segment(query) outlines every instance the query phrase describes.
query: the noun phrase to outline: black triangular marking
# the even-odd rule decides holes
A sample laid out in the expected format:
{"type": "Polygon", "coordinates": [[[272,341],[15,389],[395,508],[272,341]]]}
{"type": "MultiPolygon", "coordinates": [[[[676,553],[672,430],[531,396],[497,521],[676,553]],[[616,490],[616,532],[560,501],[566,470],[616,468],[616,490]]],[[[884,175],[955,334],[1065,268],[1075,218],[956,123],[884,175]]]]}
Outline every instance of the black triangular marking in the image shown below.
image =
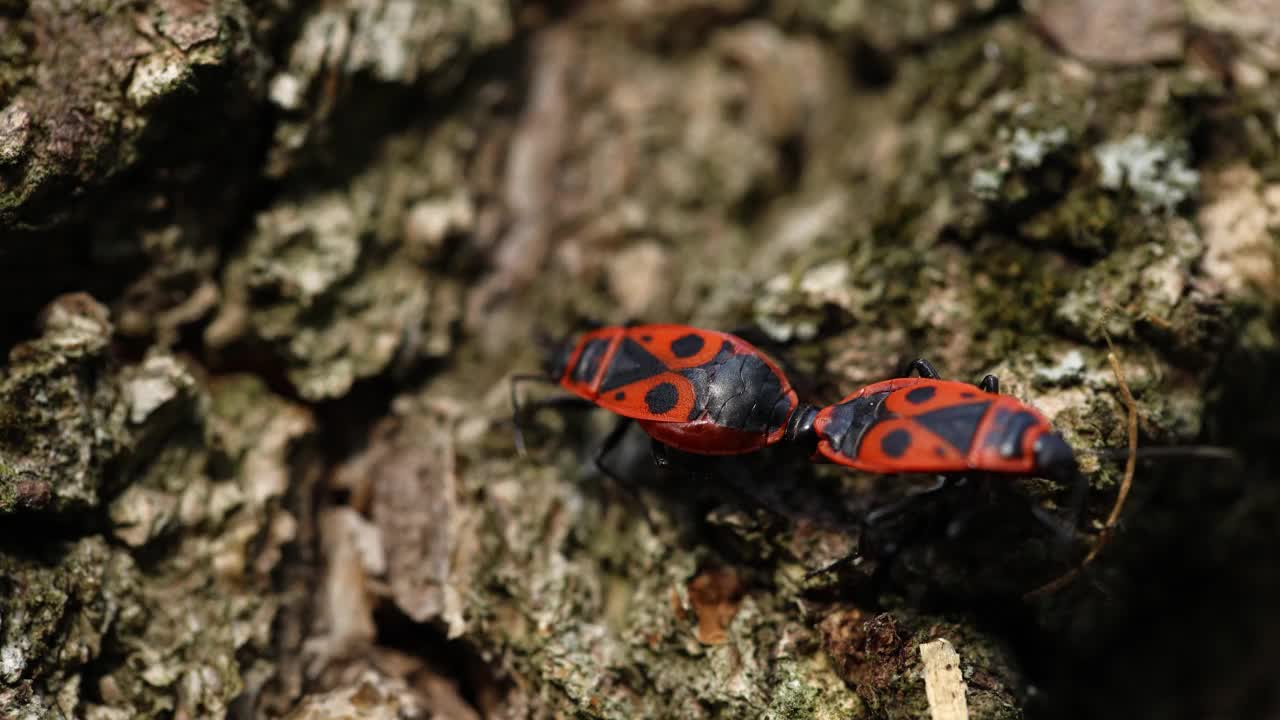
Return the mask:
{"type": "Polygon", "coordinates": [[[609,364],[599,390],[605,392],[624,386],[636,381],[657,375],[668,370],[667,366],[659,359],[647,351],[639,344],[629,338],[624,338],[609,364]]]}
{"type": "Polygon", "coordinates": [[[951,406],[914,416],[912,419],[940,437],[963,453],[967,453],[972,444],[980,422],[990,405],[990,401],[951,406]]]}

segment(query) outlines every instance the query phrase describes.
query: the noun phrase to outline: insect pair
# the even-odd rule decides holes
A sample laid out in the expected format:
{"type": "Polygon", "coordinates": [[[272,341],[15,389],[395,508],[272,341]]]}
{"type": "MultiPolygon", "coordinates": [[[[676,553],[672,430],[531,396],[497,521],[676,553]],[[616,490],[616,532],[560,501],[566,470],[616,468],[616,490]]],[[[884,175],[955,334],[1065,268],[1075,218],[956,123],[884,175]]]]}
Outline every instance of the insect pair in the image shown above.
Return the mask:
{"type": "Polygon", "coordinates": [[[890,379],[867,386],[826,408],[801,403],[781,368],[762,351],[736,335],[679,325],[610,326],[588,332],[550,352],[544,375],[516,375],[511,386],[518,447],[523,450],[518,383],[533,380],[555,383],[581,400],[613,412],[623,418],[596,453],[596,465],[608,474],[601,459],[615,447],[632,420],[659,444],[684,452],[703,455],[737,455],[782,443],[802,448],[816,460],[880,474],[925,473],[948,475],[976,473],[1043,477],[1084,489],[1073,450],[1038,411],[1008,395],[1000,395],[997,377],[989,375],[976,385],[941,379],[929,361],[917,358],[907,369],[919,376],[890,379]]]}

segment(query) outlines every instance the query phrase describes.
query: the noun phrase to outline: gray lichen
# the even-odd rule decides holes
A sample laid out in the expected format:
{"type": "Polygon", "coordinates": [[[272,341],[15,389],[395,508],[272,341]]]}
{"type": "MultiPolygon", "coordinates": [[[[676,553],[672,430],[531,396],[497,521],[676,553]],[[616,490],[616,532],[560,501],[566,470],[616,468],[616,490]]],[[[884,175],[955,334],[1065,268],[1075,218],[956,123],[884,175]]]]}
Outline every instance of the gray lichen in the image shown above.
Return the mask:
{"type": "Polygon", "coordinates": [[[1133,135],[1123,139],[1098,146],[1094,151],[1101,173],[1099,181],[1102,187],[1112,190],[1127,188],[1136,194],[1143,208],[1169,213],[1182,203],[1198,189],[1199,174],[1187,166],[1185,148],[1180,151],[1159,144],[1142,135],[1133,135]]]}
{"type": "Polygon", "coordinates": [[[496,0],[434,2],[425,4],[404,0],[352,0],[320,6],[303,16],[297,38],[290,47],[288,60],[270,79],[269,100],[288,115],[274,130],[275,140],[267,166],[268,175],[283,175],[291,169],[297,155],[316,142],[342,144],[343,138],[330,136],[329,118],[349,100],[333,92],[332,77],[341,76],[414,88],[424,85],[441,94],[456,87],[477,57],[511,42],[515,30],[510,4],[496,0]]]}
{"type": "Polygon", "coordinates": [[[224,279],[225,302],[204,336],[214,349],[237,343],[266,343],[281,359],[300,394],[311,400],[339,397],[347,393],[355,382],[449,350],[449,327],[459,309],[457,284],[426,270],[440,252],[445,235],[468,230],[475,217],[450,187],[462,181],[466,155],[475,149],[476,135],[462,124],[448,124],[422,138],[414,134],[389,143],[374,171],[353,179],[345,191],[313,195],[301,201],[286,200],[258,215],[255,230],[244,250],[229,260],[224,279]],[[440,220],[430,219],[432,205],[447,199],[451,203],[440,220]]]}
{"type": "Polygon", "coordinates": [[[78,532],[79,539],[16,544],[11,534],[0,557],[5,593],[0,609],[5,639],[0,649],[0,714],[102,718],[220,715],[266,662],[273,617],[283,601],[271,591],[271,577],[296,524],[285,507],[297,445],[312,427],[307,412],[273,398],[258,385],[235,405],[219,401],[227,388],[245,389],[227,380],[209,393],[183,362],[160,352],[135,365],[118,365],[106,356],[112,332],[105,308],[84,294],[61,297],[45,311],[42,337],[16,347],[5,370],[5,408],[10,414],[5,457],[9,526],[18,528],[34,510],[78,532]],[[92,519],[101,516],[119,545],[109,544],[92,519]],[[105,493],[112,494],[108,507],[99,509],[105,493]]]}
{"type": "Polygon", "coordinates": [[[19,345],[11,351],[8,364],[0,372],[0,513],[9,514],[29,510],[84,511],[95,509],[101,500],[106,466],[127,442],[128,433],[120,421],[119,391],[105,376],[109,371],[107,352],[112,330],[106,309],[85,294],[62,296],[45,310],[40,338],[19,345]]]}

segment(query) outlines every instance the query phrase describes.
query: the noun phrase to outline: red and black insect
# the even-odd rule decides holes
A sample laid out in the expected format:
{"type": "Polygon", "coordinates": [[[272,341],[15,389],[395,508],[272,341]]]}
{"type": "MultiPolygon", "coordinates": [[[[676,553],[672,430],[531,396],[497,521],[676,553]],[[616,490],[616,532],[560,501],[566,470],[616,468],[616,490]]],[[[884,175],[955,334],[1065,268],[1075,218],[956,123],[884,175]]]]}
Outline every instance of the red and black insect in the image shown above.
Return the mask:
{"type": "Polygon", "coordinates": [[[520,416],[516,384],[523,380],[552,381],[582,400],[617,414],[622,418],[597,455],[597,466],[601,457],[617,444],[628,423],[634,419],[655,441],[676,450],[703,455],[725,455],[747,453],[787,439],[799,401],[787,378],[775,362],[750,343],[735,335],[680,325],[658,324],[608,327],[590,331],[558,348],[547,360],[546,375],[513,377],[512,402],[520,416]]]}
{"type": "MultiPolygon", "coordinates": [[[[976,385],[942,380],[929,362],[918,358],[907,368],[920,374],[871,384],[825,409],[801,403],[783,372],[765,353],[736,335],[679,325],[610,326],[588,332],[550,353],[545,374],[512,378],[512,403],[520,416],[516,383],[529,379],[556,383],[582,401],[609,410],[622,418],[596,455],[597,464],[617,444],[630,421],[635,420],[657,443],[684,452],[703,455],[736,455],[783,443],[805,450],[815,459],[880,474],[931,473],[947,475],[982,473],[1041,476],[1064,483],[1081,482],[1073,450],[1039,412],[1009,396],[999,395],[999,380],[990,374],[976,385]]],[[[522,444],[517,423],[517,442],[522,444]]]]}
{"type": "MultiPolygon", "coordinates": [[[[618,479],[602,462],[633,420],[660,446],[698,455],[738,455],[781,443],[803,452],[813,460],[880,474],[928,473],[940,475],[939,490],[958,479],[975,475],[1036,476],[1074,487],[1067,529],[1037,511],[1036,516],[1070,537],[1088,488],[1071,447],[1040,412],[1010,396],[999,394],[999,379],[990,374],[976,384],[942,380],[928,360],[918,359],[909,364],[906,376],[871,384],[825,408],[802,403],[778,364],[748,341],[732,334],[670,324],[603,327],[584,334],[549,353],[544,375],[513,376],[511,391],[516,417],[516,445],[523,451],[518,383],[531,379],[556,384],[570,392],[575,403],[604,408],[621,417],[594,457],[600,472],[618,479]]],[[[1177,454],[1232,459],[1219,448],[1173,448],[1177,454]]],[[[903,502],[879,509],[865,520],[869,525],[905,506],[903,502]]]]}
{"type": "Polygon", "coordinates": [[[918,358],[908,367],[920,377],[903,377],[872,384],[817,412],[812,421],[817,456],[834,463],[874,473],[995,474],[1044,477],[1061,483],[1080,484],[1081,478],[1072,448],[1038,411],[1008,395],[1000,395],[998,379],[990,374],[976,385],[942,379],[928,361],[918,358]]]}

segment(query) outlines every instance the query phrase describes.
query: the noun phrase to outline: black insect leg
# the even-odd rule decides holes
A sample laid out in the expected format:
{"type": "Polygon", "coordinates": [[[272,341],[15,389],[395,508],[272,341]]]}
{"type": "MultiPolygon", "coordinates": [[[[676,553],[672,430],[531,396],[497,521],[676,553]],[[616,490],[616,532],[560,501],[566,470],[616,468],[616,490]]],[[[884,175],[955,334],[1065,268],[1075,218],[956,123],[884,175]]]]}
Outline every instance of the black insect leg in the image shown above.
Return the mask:
{"type": "Polygon", "coordinates": [[[516,374],[511,377],[509,384],[510,397],[513,414],[514,440],[517,451],[521,456],[526,455],[523,432],[526,409],[522,407],[518,390],[518,386],[523,383],[533,382],[552,383],[546,376],[537,374],[516,374]]]}
{"type": "Polygon", "coordinates": [[[817,576],[837,571],[852,562],[858,560],[861,556],[861,552],[853,552],[844,555],[829,563],[817,569],[807,572],[804,576],[804,580],[807,581],[817,576]]]}
{"type": "MultiPolygon", "coordinates": [[[[873,533],[905,515],[922,501],[962,487],[975,488],[975,484],[970,477],[963,475],[939,475],[934,485],[870,513],[864,522],[863,537],[859,544],[871,540],[869,552],[876,560],[870,579],[870,589],[873,598],[877,598],[890,586],[893,568],[904,551],[930,539],[936,528],[937,512],[922,520],[917,518],[899,530],[899,534],[892,542],[882,545],[876,541],[873,533]]],[[[976,510],[972,509],[947,523],[945,530],[947,536],[953,538],[961,533],[976,514],[976,510]]],[[[864,555],[869,554],[861,546],[858,551],[864,555]]]]}
{"type": "Polygon", "coordinates": [[[927,359],[921,358],[917,358],[909,363],[903,376],[908,378],[914,370],[920,377],[928,379],[940,379],[940,375],[931,363],[927,359]]]}
{"type": "Polygon", "coordinates": [[[606,465],[604,461],[606,456],[617,448],[626,431],[630,426],[632,419],[625,417],[619,417],[617,421],[600,446],[593,459],[596,469],[611,480],[621,483],[620,476],[606,465]]]}
{"type": "Polygon", "coordinates": [[[1068,512],[1067,516],[1068,526],[1073,534],[1083,514],[1089,490],[1088,478],[1077,469],[1071,482],[1072,488],[1068,506],[1068,512]]]}
{"type": "Polygon", "coordinates": [[[869,527],[882,526],[901,515],[924,499],[934,495],[961,481],[945,475],[940,475],[932,486],[877,508],[869,512],[864,519],[864,524],[869,527]]]}
{"type": "Polygon", "coordinates": [[[672,465],[669,453],[669,447],[656,440],[651,440],[651,456],[655,466],[661,469],[666,469],[672,465]]]}
{"type": "Polygon", "coordinates": [[[987,374],[977,385],[978,388],[983,391],[995,394],[999,394],[999,380],[997,376],[992,374],[987,374]]]}
{"type": "Polygon", "coordinates": [[[1066,556],[1076,538],[1076,530],[1086,502],[1089,485],[1087,478],[1084,474],[1077,471],[1070,482],[1072,487],[1065,517],[1049,511],[1038,505],[1032,505],[1031,510],[1034,518],[1055,535],[1055,544],[1058,554],[1066,556]]]}
{"type": "Polygon", "coordinates": [[[518,453],[522,456],[526,455],[526,448],[524,440],[524,430],[526,421],[541,408],[557,408],[590,409],[595,405],[584,399],[574,396],[558,396],[527,403],[521,401],[517,387],[523,383],[536,382],[547,384],[557,384],[542,374],[516,374],[510,378],[510,396],[513,412],[514,441],[518,453]]]}
{"type": "MultiPolygon", "coordinates": [[[[933,486],[917,492],[872,510],[863,519],[863,537],[860,544],[879,527],[886,526],[893,520],[903,515],[922,500],[935,495],[960,483],[964,480],[940,475],[933,486]]],[[[905,543],[897,543],[884,548],[875,548],[877,563],[876,575],[882,575],[882,568],[889,568],[905,543]]],[[[858,551],[844,556],[821,568],[805,574],[806,580],[818,575],[833,571],[866,554],[860,546],[858,551]]],[[[880,577],[876,582],[884,579],[880,577]]]]}
{"type": "Polygon", "coordinates": [[[638,509],[652,533],[657,534],[657,528],[649,513],[648,508],[636,491],[632,484],[606,464],[605,458],[617,448],[633,420],[626,417],[619,417],[617,422],[601,444],[593,459],[594,467],[610,481],[613,486],[627,496],[628,500],[638,509]]]}

